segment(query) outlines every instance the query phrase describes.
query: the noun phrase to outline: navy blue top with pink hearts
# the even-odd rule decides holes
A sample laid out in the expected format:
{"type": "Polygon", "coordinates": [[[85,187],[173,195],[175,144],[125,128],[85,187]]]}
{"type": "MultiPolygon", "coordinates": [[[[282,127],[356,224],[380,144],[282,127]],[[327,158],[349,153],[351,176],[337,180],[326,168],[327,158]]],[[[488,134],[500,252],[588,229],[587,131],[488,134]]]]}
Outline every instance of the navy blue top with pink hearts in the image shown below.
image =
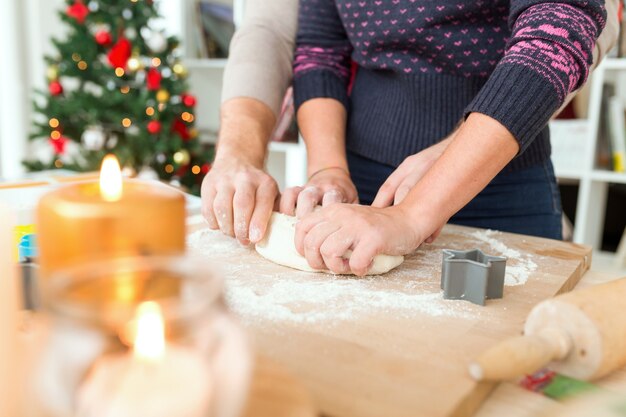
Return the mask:
{"type": "Polygon", "coordinates": [[[508,169],[524,168],[544,161],[550,154],[548,120],[561,105],[568,94],[578,88],[588,77],[594,43],[605,25],[606,13],[603,0],[494,0],[454,1],[414,0],[300,0],[299,27],[294,64],[294,87],[297,106],[312,98],[327,97],[341,101],[348,108],[347,147],[358,154],[395,167],[407,157],[445,138],[470,112],[478,112],[491,116],[507,127],[520,144],[520,153],[509,165],[508,169]],[[350,69],[356,64],[356,74],[350,69]]]}

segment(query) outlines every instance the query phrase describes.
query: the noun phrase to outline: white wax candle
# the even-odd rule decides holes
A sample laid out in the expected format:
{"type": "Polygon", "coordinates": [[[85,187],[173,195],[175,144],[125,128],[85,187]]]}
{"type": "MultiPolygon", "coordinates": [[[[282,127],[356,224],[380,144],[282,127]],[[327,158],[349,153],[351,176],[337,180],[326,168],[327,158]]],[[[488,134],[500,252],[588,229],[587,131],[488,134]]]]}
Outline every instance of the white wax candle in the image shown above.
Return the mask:
{"type": "Polygon", "coordinates": [[[0,205],[0,416],[15,416],[19,415],[17,408],[17,389],[16,385],[17,371],[16,363],[17,359],[17,310],[19,293],[17,282],[16,264],[13,258],[13,229],[12,218],[8,209],[0,205]]]}
{"type": "Polygon", "coordinates": [[[151,302],[144,302],[137,308],[136,325],[133,354],[117,355],[106,355],[97,361],[87,379],[78,392],[76,417],[206,417],[210,415],[211,383],[211,374],[208,360],[198,352],[184,347],[165,343],[163,319],[158,304],[151,302]]]}
{"type": "Polygon", "coordinates": [[[185,348],[167,345],[164,355],[157,361],[141,361],[131,355],[108,355],[98,360],[78,394],[76,417],[206,417],[210,415],[211,374],[206,360],[197,353],[185,348]]]}

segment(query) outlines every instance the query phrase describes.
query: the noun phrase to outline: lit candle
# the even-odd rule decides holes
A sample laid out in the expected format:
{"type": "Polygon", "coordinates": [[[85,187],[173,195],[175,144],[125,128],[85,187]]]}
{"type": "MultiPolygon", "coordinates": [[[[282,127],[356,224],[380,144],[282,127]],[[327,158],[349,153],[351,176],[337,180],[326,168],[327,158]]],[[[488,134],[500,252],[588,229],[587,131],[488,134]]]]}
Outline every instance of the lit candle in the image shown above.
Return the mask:
{"type": "Polygon", "coordinates": [[[16,383],[17,371],[16,367],[17,339],[17,309],[19,293],[17,283],[16,265],[13,256],[12,248],[13,244],[12,219],[8,210],[0,205],[0,416],[19,416],[16,400],[17,388],[16,383]]]}
{"type": "Polygon", "coordinates": [[[152,183],[122,179],[119,165],[114,157],[107,157],[103,162],[99,183],[95,181],[71,184],[46,194],[40,201],[37,212],[37,217],[40,275],[45,279],[57,270],[85,262],[119,256],[160,255],[180,254],[184,252],[185,240],[185,202],[183,194],[171,188],[152,183]]]}
{"type": "Polygon", "coordinates": [[[166,343],[163,319],[159,305],[154,302],[144,302],[137,308],[133,349],[132,353],[115,355],[109,354],[97,360],[78,393],[76,417],[206,417],[210,415],[211,405],[211,374],[208,360],[199,353],[188,348],[166,343]]]}

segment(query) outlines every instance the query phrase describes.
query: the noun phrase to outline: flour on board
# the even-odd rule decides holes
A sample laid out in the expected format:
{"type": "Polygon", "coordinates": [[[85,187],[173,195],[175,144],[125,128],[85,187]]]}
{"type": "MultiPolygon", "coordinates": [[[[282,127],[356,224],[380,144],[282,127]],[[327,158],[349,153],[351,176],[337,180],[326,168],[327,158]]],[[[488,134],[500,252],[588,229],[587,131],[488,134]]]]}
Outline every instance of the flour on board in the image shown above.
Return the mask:
{"type": "Polygon", "coordinates": [[[235,240],[220,233],[205,229],[195,232],[188,237],[187,246],[192,254],[205,257],[213,262],[225,280],[226,299],[231,308],[245,321],[267,321],[305,323],[332,323],[351,320],[383,313],[406,318],[426,315],[465,318],[474,317],[481,314],[481,308],[465,301],[443,300],[439,284],[441,257],[441,250],[433,248],[420,249],[414,258],[385,275],[360,278],[303,272],[276,265],[264,259],[251,249],[241,247],[235,240]]]}
{"type": "Polygon", "coordinates": [[[531,273],[537,269],[537,265],[531,258],[531,254],[523,254],[516,250],[508,247],[502,242],[494,237],[502,232],[492,230],[482,230],[468,233],[467,235],[476,239],[489,245],[492,251],[491,255],[499,255],[507,257],[505,281],[505,286],[513,286],[522,285],[526,283],[531,273]]]}

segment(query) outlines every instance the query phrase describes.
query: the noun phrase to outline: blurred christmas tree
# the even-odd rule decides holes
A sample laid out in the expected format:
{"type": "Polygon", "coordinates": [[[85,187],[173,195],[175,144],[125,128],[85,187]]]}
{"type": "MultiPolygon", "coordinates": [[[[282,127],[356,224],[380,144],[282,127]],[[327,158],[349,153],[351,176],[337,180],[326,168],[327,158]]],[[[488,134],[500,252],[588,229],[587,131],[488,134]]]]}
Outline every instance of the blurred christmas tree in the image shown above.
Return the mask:
{"type": "Polygon", "coordinates": [[[181,184],[198,195],[202,177],[210,168],[212,150],[199,143],[194,123],[195,97],[187,92],[186,70],[180,62],[177,52],[178,40],[150,27],[149,22],[160,17],[152,0],[68,0],[66,9],[60,12],[62,21],[70,26],[65,40],[53,39],[58,55],[46,57],[48,86],[48,92],[38,92],[41,97],[35,100],[35,130],[31,136],[32,140],[47,140],[53,152],[45,159],[24,161],[25,166],[30,170],[61,168],[79,171],[97,170],[105,154],[114,152],[124,168],[181,184]]]}

